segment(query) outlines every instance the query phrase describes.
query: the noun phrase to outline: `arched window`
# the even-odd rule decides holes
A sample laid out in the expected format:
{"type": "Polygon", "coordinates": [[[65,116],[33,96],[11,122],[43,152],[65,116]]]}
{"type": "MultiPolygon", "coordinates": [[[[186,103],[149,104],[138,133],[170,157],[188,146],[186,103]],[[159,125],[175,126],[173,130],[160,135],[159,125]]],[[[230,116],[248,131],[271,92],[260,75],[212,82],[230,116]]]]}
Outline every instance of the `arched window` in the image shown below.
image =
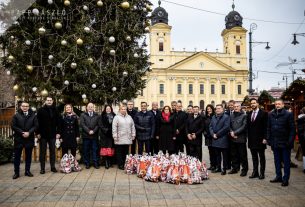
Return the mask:
{"type": "Polygon", "coordinates": [[[215,108],[215,101],[212,100],[211,102],[211,106],[212,104],[215,108]]]}
{"type": "Polygon", "coordinates": [[[200,109],[203,110],[204,110],[204,104],[205,104],[204,100],[200,100],[200,109]]]}
{"type": "Polygon", "coordinates": [[[164,106],[164,101],[162,99],[160,102],[160,107],[163,108],[164,106]]]}
{"type": "Polygon", "coordinates": [[[183,101],[179,100],[177,102],[182,104],[182,102],[183,101]]]}
{"type": "Polygon", "coordinates": [[[236,41],[235,43],[236,47],[236,54],[240,54],[240,45],[241,45],[240,41],[236,41]]]}
{"type": "Polygon", "coordinates": [[[164,50],[164,45],[163,41],[160,40],[159,43],[159,52],[163,52],[164,50]]]}

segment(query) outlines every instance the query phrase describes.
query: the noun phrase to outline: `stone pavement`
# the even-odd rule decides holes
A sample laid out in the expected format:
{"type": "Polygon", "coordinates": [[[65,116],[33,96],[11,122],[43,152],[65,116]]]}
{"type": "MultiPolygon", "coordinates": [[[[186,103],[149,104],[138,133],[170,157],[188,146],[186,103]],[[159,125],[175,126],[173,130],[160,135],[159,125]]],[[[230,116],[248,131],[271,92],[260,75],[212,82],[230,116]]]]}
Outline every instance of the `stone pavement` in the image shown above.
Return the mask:
{"type": "MultiPolygon", "coordinates": [[[[16,180],[12,180],[13,170],[13,165],[9,164],[0,166],[0,207],[13,206],[63,206],[67,207],[72,206],[156,206],[160,207],[165,206],[208,206],[212,207],[223,206],[244,206],[248,207],[255,206],[281,206],[285,207],[290,206],[305,206],[305,175],[302,171],[301,162],[296,162],[300,167],[292,169],[290,183],[289,187],[281,187],[280,184],[273,184],[268,181],[274,177],[274,167],[272,153],[269,149],[266,152],[267,161],[266,180],[260,180],[257,179],[251,180],[247,177],[240,177],[239,174],[221,176],[219,173],[215,174],[210,174],[210,179],[199,185],[189,185],[185,184],[177,185],[162,183],[151,183],[138,178],[134,175],[127,175],[115,167],[105,171],[104,166],[97,170],[93,168],[85,169],[78,173],[65,174],[59,173],[51,173],[49,168],[44,176],[39,174],[39,163],[33,163],[32,168],[33,178],[25,177],[22,173],[20,178],[16,180]]],[[[251,157],[249,157],[249,165],[250,169],[248,175],[251,173],[252,167],[251,157]]],[[[204,151],[204,157],[208,158],[207,150],[205,146],[204,151]]],[[[24,164],[23,163],[20,171],[23,172],[24,164]]]]}

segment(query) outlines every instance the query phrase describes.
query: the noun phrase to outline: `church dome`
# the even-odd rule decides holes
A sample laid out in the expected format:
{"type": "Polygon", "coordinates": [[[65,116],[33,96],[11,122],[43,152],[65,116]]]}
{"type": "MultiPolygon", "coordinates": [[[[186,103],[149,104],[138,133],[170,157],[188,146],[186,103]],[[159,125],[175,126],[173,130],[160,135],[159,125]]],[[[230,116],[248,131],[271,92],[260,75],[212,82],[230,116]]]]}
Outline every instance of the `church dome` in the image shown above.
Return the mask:
{"type": "Polygon", "coordinates": [[[237,26],[240,27],[242,27],[242,22],[243,18],[242,17],[238,12],[234,10],[235,6],[233,3],[232,7],[233,9],[225,18],[226,25],[226,29],[230,29],[237,26]]]}
{"type": "Polygon", "coordinates": [[[152,13],[151,20],[152,18],[152,25],[159,23],[163,23],[168,24],[168,14],[166,10],[162,7],[160,5],[161,5],[161,1],[159,0],[158,5],[159,3],[159,8],[158,6],[152,13]]]}

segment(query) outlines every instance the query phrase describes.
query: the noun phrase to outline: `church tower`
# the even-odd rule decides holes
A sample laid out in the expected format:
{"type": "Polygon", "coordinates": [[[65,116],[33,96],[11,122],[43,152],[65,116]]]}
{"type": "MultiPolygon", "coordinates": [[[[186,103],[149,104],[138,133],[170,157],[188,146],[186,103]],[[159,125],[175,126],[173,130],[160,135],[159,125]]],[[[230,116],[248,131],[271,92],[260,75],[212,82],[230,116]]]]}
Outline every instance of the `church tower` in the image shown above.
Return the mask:
{"type": "Polygon", "coordinates": [[[242,17],[238,12],[234,10],[235,6],[233,2],[232,9],[233,9],[225,18],[225,23],[226,29],[223,30],[221,34],[223,38],[223,52],[233,57],[240,58],[246,58],[246,36],[247,30],[242,27],[242,22],[243,18],[242,17]]]}
{"type": "Polygon", "coordinates": [[[159,0],[159,6],[152,13],[152,25],[150,28],[150,51],[151,61],[154,65],[154,67],[160,67],[161,68],[167,64],[162,64],[168,62],[167,57],[168,59],[171,51],[171,31],[172,27],[168,25],[168,14],[166,10],[160,6],[161,5],[161,1],[159,0]]]}

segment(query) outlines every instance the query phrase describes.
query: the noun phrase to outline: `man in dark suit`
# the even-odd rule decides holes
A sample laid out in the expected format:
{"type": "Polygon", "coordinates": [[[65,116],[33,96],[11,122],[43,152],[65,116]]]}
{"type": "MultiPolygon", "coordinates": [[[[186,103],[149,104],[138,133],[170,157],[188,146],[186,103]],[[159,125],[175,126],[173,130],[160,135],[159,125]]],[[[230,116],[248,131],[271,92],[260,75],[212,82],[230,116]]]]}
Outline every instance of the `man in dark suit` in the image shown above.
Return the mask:
{"type": "Polygon", "coordinates": [[[158,110],[158,102],[152,102],[152,110],[149,112],[152,112],[154,116],[155,124],[155,132],[154,130],[153,138],[151,140],[151,153],[153,154],[157,154],[159,152],[159,148],[158,141],[156,138],[156,132],[159,126],[159,119],[160,121],[159,117],[161,116],[161,112],[162,111],[158,110]]]}
{"type": "Polygon", "coordinates": [[[17,179],[19,177],[20,165],[20,161],[23,148],[25,148],[26,161],[25,164],[25,176],[33,177],[33,175],[30,171],[31,164],[32,158],[32,152],[34,145],[34,133],[37,129],[38,125],[36,114],[29,108],[29,104],[24,101],[21,103],[20,110],[13,116],[12,123],[12,129],[14,133],[14,174],[13,179],[17,179]]]}
{"type": "MultiPolygon", "coordinates": [[[[132,101],[128,101],[127,104],[127,111],[128,115],[130,115],[134,121],[135,115],[136,115],[138,111],[134,109],[134,102],[132,101]]],[[[137,142],[135,138],[132,142],[131,149],[130,153],[133,154],[137,153],[136,152],[136,144],[137,142]]]]}
{"type": "MultiPolygon", "coordinates": [[[[230,117],[234,112],[234,106],[235,102],[234,100],[230,100],[228,103],[228,107],[225,112],[225,114],[226,114],[230,117]]],[[[231,142],[229,142],[228,154],[226,155],[228,155],[227,160],[227,169],[231,169],[232,164],[231,149],[231,142]]]]}
{"type": "Polygon", "coordinates": [[[259,179],[264,179],[265,177],[265,172],[266,162],[265,155],[266,143],[267,143],[266,139],[268,114],[264,111],[260,109],[259,110],[259,105],[256,99],[252,98],[250,101],[252,110],[248,115],[247,119],[248,135],[248,146],[250,150],[252,155],[253,169],[252,175],[248,178],[255,178],[259,177],[259,179]],[[258,165],[260,161],[260,174],[258,170],[258,165]]]}
{"type": "Polygon", "coordinates": [[[205,124],[204,119],[199,113],[199,108],[198,106],[194,106],[193,108],[194,112],[192,115],[190,115],[187,121],[186,126],[186,132],[188,140],[189,149],[190,151],[190,155],[197,158],[201,161],[202,161],[202,136],[203,132],[205,129],[205,124]]]}
{"type": "Polygon", "coordinates": [[[186,153],[189,154],[189,148],[187,144],[187,139],[185,127],[186,127],[186,123],[188,119],[188,115],[183,111],[182,110],[182,103],[178,102],[176,106],[175,118],[176,122],[176,151],[177,155],[179,152],[184,152],[184,144],[186,147],[186,153]]]}
{"type": "Polygon", "coordinates": [[[269,181],[272,183],[281,183],[284,187],[289,185],[290,171],[290,160],[291,150],[293,146],[294,142],[295,132],[295,126],[294,121],[293,114],[284,109],[284,104],[283,100],[279,99],[275,101],[275,109],[269,113],[268,117],[267,134],[267,141],[268,145],[270,145],[274,155],[274,159],[276,171],[276,177],[272,180],[269,181]],[[282,159],[284,163],[284,175],[282,178],[281,163],[282,159]]]}
{"type": "Polygon", "coordinates": [[[44,106],[39,109],[37,113],[38,125],[39,125],[38,130],[38,138],[40,138],[39,142],[40,148],[40,153],[39,157],[41,168],[40,174],[44,174],[45,172],[45,159],[46,155],[47,145],[49,146],[50,159],[51,171],[55,173],[58,171],[55,167],[55,145],[56,139],[60,138],[59,130],[60,118],[59,114],[57,110],[53,104],[53,98],[51,97],[47,97],[44,106]]]}

